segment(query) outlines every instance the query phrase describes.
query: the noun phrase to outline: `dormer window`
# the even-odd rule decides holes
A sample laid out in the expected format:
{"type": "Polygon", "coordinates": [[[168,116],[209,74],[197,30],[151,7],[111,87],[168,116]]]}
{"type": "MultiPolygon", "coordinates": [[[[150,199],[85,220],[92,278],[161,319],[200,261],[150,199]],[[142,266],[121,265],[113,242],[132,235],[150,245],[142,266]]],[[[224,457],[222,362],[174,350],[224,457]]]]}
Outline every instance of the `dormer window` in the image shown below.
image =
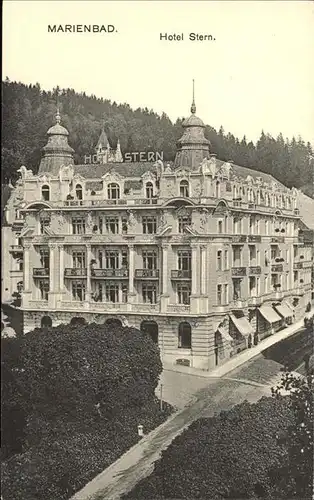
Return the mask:
{"type": "Polygon", "coordinates": [[[114,183],[110,183],[108,186],[108,199],[119,199],[120,197],[120,188],[118,184],[114,183]]]}
{"type": "Polygon", "coordinates": [[[76,197],[78,200],[82,200],[83,198],[83,190],[81,185],[79,184],[77,184],[76,187],[76,197]]]}
{"type": "Polygon", "coordinates": [[[151,182],[147,182],[146,185],[146,198],[152,198],[153,196],[153,184],[151,182]]]}
{"type": "Polygon", "coordinates": [[[50,199],[50,187],[48,185],[44,185],[43,187],[42,185],[42,191],[41,189],[42,196],[42,200],[45,201],[49,201],[50,199]]]}
{"type": "Polygon", "coordinates": [[[189,196],[189,184],[187,180],[182,180],[180,183],[180,196],[188,198],[189,196]]]}

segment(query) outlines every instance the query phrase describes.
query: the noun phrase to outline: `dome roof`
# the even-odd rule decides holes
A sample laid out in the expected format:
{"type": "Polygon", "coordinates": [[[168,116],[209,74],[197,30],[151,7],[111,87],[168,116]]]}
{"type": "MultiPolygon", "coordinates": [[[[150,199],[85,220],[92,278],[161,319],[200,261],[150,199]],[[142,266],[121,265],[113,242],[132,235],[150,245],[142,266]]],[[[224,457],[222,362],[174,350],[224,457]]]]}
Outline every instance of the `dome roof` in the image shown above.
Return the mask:
{"type": "Polygon", "coordinates": [[[204,122],[198,117],[194,114],[192,114],[189,118],[185,119],[183,123],[182,124],[183,127],[191,127],[195,126],[199,127],[203,127],[205,128],[204,122]]]}
{"type": "Polygon", "coordinates": [[[69,134],[69,133],[66,128],[60,125],[60,123],[57,123],[57,124],[49,128],[47,132],[47,135],[63,135],[68,136],[69,134]]]}

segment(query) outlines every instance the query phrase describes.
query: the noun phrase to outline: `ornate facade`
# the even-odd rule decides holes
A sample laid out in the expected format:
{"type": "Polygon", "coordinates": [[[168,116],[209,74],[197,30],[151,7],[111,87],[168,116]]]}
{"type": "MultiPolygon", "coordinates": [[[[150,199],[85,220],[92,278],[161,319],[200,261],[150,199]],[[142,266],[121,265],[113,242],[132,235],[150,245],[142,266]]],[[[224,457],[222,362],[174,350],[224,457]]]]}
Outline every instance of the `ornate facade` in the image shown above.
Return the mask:
{"type": "Polygon", "coordinates": [[[193,101],[190,117],[183,123],[183,133],[174,163],[129,163],[104,161],[96,165],[74,165],[72,148],[68,145],[68,132],[60,123],[60,115],[49,133],[37,176],[23,166],[19,169],[21,175],[7,205],[6,215],[7,223],[6,254],[10,275],[7,279],[11,293],[18,283],[23,282],[22,304],[25,332],[40,326],[83,320],[90,322],[116,322],[140,328],[158,342],[163,357],[166,361],[208,370],[302,316],[311,300],[312,247],[303,241],[299,233],[300,219],[297,191],[288,189],[269,175],[219,160],[210,150],[210,144],[204,135],[205,124],[195,115],[196,109],[193,101]]]}

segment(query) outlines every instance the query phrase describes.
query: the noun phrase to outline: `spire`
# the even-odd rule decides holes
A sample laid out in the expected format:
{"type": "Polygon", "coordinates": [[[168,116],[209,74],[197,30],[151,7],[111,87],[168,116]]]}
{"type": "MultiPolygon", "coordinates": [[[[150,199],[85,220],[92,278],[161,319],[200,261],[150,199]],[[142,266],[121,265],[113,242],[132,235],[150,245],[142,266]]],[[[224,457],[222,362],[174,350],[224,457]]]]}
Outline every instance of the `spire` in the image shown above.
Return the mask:
{"type": "Polygon", "coordinates": [[[59,112],[59,107],[57,107],[56,119],[57,124],[60,124],[61,120],[60,111],[59,112]]]}
{"type": "Polygon", "coordinates": [[[196,112],[195,97],[194,92],[194,78],[193,81],[193,92],[192,97],[193,95],[192,99],[191,112],[193,114],[197,113],[196,112]]]}

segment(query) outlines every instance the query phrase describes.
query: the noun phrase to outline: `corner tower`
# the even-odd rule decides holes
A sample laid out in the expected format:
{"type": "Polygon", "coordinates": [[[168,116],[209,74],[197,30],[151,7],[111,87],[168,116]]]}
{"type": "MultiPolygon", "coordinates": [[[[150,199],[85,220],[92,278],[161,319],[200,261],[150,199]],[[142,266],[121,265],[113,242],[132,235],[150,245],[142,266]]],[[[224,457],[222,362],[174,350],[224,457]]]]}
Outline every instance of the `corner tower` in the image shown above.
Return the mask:
{"type": "Polygon", "coordinates": [[[191,169],[197,168],[204,158],[208,158],[210,154],[210,142],[205,137],[204,132],[205,126],[202,120],[196,116],[196,109],[194,91],[194,79],[193,81],[193,93],[191,109],[191,115],[189,118],[185,119],[182,125],[184,131],[182,136],[177,143],[177,151],[174,163],[176,167],[187,167],[191,169]]]}
{"type": "Polygon", "coordinates": [[[48,139],[47,145],[42,148],[43,156],[41,160],[38,173],[50,172],[57,176],[62,165],[66,166],[74,163],[73,155],[74,151],[68,143],[68,139],[69,133],[66,128],[60,125],[61,119],[59,110],[57,110],[56,119],[56,124],[47,131],[48,139]]]}

